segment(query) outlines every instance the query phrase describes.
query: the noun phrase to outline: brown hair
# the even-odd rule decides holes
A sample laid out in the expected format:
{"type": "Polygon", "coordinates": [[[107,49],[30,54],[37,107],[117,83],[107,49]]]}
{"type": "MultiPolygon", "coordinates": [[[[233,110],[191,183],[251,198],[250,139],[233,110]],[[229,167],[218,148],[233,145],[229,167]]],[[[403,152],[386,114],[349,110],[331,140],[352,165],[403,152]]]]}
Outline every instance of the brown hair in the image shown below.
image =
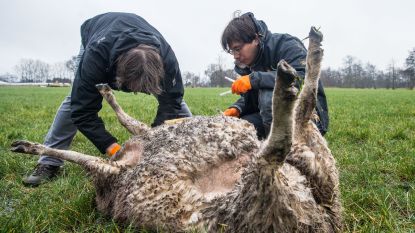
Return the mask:
{"type": "Polygon", "coordinates": [[[154,47],[146,45],[140,45],[120,55],[117,61],[117,69],[116,73],[117,77],[117,82],[121,90],[127,91],[138,92],[157,95],[161,94],[162,90],[160,86],[160,82],[164,77],[164,71],[162,59],[157,49],[154,47]]]}

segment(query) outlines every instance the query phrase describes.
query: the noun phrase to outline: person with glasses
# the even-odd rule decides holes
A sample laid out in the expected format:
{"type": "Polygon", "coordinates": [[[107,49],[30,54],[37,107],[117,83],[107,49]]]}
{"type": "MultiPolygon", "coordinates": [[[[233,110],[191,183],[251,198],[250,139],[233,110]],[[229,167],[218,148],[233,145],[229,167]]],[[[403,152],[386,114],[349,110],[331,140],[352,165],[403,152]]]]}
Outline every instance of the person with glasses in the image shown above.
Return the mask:
{"type": "MultiPolygon", "coordinates": [[[[97,84],[106,83],[113,89],[128,92],[140,92],[155,96],[159,103],[156,116],[151,127],[160,125],[166,120],[193,116],[183,99],[184,89],[178,62],[172,49],[160,32],[140,16],[129,13],[110,12],[96,16],[85,21],[81,27],[81,35],[82,43],[81,50],[78,56],[78,66],[71,92],[64,100],[59,108],[43,144],[49,147],[59,149],[68,149],[75,135],[78,130],[88,138],[100,152],[114,157],[121,148],[116,139],[105,127],[104,123],[98,114],[102,107],[102,97],[96,87],[97,84]]],[[[23,180],[24,185],[36,186],[55,176],[63,164],[62,160],[46,156],[41,156],[32,174],[23,180]]]]}
{"type": "MultiPolygon", "coordinates": [[[[239,117],[252,123],[256,127],[258,138],[263,139],[268,135],[272,118],[272,94],[274,87],[276,78],[276,68],[279,61],[283,59],[289,63],[294,68],[301,79],[303,79],[305,74],[305,61],[307,52],[305,47],[301,41],[297,38],[288,34],[271,33],[264,22],[255,18],[253,13],[250,12],[234,17],[225,28],[221,40],[222,48],[234,57],[235,66],[234,70],[241,76],[232,84],[232,93],[242,95],[234,104],[224,111],[224,115],[228,116],[239,117]]],[[[318,117],[315,122],[322,136],[328,131],[329,119],[326,97],[322,83],[319,80],[318,94],[318,98],[316,110],[318,117]]]]}

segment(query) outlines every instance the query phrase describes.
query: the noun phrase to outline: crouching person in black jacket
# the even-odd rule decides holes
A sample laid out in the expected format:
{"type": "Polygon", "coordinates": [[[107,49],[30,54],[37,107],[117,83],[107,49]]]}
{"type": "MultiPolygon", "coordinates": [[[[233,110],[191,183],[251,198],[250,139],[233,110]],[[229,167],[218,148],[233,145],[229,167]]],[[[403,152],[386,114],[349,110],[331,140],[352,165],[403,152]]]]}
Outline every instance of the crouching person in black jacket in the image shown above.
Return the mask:
{"type": "MultiPolygon", "coordinates": [[[[232,84],[232,92],[241,95],[240,99],[226,110],[223,113],[228,116],[240,117],[254,124],[259,138],[264,138],[268,135],[272,118],[272,93],[274,88],[276,76],[276,68],[278,63],[282,58],[286,61],[297,71],[298,75],[304,78],[305,72],[305,62],[307,51],[301,41],[297,38],[287,34],[283,34],[271,33],[264,22],[256,19],[253,14],[249,12],[232,19],[225,29],[222,36],[221,42],[223,49],[233,55],[235,60],[235,71],[242,76],[232,84]]],[[[325,93],[321,82],[319,80],[317,108],[316,109],[319,119],[315,123],[323,136],[327,131],[329,122],[328,110],[325,93]]]]}
{"type": "MultiPolygon", "coordinates": [[[[116,139],[105,128],[104,123],[98,115],[101,108],[103,98],[94,85],[107,82],[113,89],[129,92],[140,92],[154,95],[157,99],[159,104],[153,127],[162,124],[165,120],[192,116],[183,98],[184,90],[178,62],[172,49],[159,32],[142,18],[136,15],[127,13],[105,13],[86,20],[81,27],[82,46],[78,59],[78,66],[71,94],[65,98],[57,112],[53,123],[45,139],[44,144],[52,148],[63,149],[68,149],[77,131],[81,131],[102,153],[112,156],[121,148],[116,139]]],[[[32,174],[23,180],[26,185],[36,186],[56,175],[63,161],[46,156],[42,156],[32,174]]]]}

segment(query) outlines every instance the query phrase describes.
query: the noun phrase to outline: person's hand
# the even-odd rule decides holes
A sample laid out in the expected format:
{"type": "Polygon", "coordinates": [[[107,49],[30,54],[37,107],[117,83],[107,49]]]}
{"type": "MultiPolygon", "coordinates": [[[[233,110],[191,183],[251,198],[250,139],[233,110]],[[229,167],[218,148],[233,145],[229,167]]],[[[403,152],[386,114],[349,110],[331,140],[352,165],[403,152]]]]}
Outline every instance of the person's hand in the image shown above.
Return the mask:
{"type": "Polygon", "coordinates": [[[245,75],[243,76],[242,76],[233,82],[232,87],[231,86],[232,93],[237,94],[241,94],[245,93],[251,89],[252,88],[251,85],[249,75],[245,75]]]}
{"type": "Polygon", "coordinates": [[[225,116],[238,117],[240,116],[240,113],[238,109],[236,108],[231,107],[231,108],[226,109],[223,113],[225,116]]]}
{"type": "Polygon", "coordinates": [[[118,143],[114,143],[110,145],[106,150],[107,155],[112,158],[113,157],[120,151],[121,147],[118,143]]]}

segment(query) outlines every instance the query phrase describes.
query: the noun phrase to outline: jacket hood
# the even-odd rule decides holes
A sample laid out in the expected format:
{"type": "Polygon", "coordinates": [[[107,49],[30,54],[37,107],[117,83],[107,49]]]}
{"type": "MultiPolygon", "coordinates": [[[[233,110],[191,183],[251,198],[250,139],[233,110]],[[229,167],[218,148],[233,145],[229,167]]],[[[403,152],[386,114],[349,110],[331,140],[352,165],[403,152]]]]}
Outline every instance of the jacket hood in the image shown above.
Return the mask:
{"type": "Polygon", "coordinates": [[[260,40],[258,52],[255,59],[254,60],[253,64],[249,67],[254,67],[260,60],[262,56],[264,51],[264,47],[265,41],[267,41],[270,35],[270,31],[269,31],[267,26],[265,22],[261,20],[257,20],[252,12],[247,12],[249,13],[244,13],[246,14],[251,18],[255,26],[257,34],[259,35],[259,38],[260,40]]]}

